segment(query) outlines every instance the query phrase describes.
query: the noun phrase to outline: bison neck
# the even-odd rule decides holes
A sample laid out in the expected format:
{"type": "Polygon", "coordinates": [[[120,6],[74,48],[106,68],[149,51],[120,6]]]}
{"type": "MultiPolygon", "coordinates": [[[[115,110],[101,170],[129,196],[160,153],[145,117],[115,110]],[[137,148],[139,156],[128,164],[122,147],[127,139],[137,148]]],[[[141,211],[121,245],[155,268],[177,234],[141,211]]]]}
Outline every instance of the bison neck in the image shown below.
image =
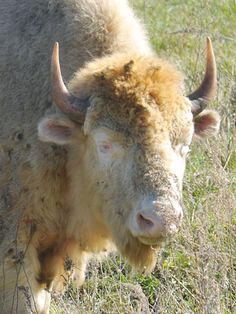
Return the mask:
{"type": "MultiPolygon", "coordinates": [[[[68,239],[74,241],[78,244],[80,251],[95,252],[102,250],[107,249],[109,242],[110,236],[105,226],[102,221],[100,212],[102,207],[101,199],[92,196],[97,193],[89,185],[86,179],[86,173],[82,163],[78,157],[75,163],[70,160],[70,153],[67,149],[58,147],[50,146],[47,144],[42,144],[43,148],[37,153],[38,158],[35,167],[31,164],[31,172],[25,170],[22,179],[24,188],[28,191],[27,200],[28,205],[23,215],[22,222],[22,227],[26,230],[30,230],[30,225],[33,221],[37,227],[37,231],[34,237],[35,245],[40,252],[46,250],[52,246],[59,245],[68,239]],[[44,158],[39,154],[41,150],[44,158]],[[32,171],[34,175],[34,180],[32,180],[32,171]],[[76,171],[69,170],[76,169],[76,171]]],[[[21,197],[25,199],[26,195],[23,193],[21,197]]]]}
{"type": "Polygon", "coordinates": [[[70,187],[67,196],[67,203],[69,204],[70,212],[66,229],[67,237],[76,239],[80,244],[81,249],[90,252],[98,252],[110,249],[111,245],[111,235],[104,222],[103,215],[103,199],[97,190],[96,185],[91,184],[91,181],[89,177],[88,172],[84,163],[83,157],[75,159],[72,152],[72,158],[68,162],[69,183],[70,187]],[[71,171],[71,169],[76,169],[76,171],[71,171]]]}

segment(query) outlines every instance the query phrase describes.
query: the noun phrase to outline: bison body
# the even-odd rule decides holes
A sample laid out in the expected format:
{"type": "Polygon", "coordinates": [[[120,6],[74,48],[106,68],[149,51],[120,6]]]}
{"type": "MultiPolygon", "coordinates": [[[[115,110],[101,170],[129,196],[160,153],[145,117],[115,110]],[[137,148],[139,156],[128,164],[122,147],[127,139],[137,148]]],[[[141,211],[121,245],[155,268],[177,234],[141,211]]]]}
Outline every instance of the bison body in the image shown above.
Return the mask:
{"type": "Polygon", "coordinates": [[[186,155],[194,132],[201,136],[214,132],[220,121],[217,112],[202,110],[202,100],[207,101],[215,92],[215,65],[210,40],[207,47],[208,58],[206,76],[200,88],[188,98],[183,95],[182,77],[174,67],[156,57],[150,46],[143,30],[126,1],[116,0],[11,0],[1,1],[0,24],[0,113],[0,268],[0,308],[7,313],[49,313],[50,291],[60,285],[60,280],[67,267],[67,263],[75,265],[75,274],[80,285],[83,281],[86,263],[91,253],[98,253],[116,248],[133,265],[140,270],[151,270],[155,265],[156,250],[164,239],[176,233],[182,220],[181,191],[186,155]],[[54,46],[52,62],[52,84],[50,78],[50,58],[53,45],[57,40],[60,44],[61,68],[68,90],[62,80],[58,58],[58,45],[54,46]]]}

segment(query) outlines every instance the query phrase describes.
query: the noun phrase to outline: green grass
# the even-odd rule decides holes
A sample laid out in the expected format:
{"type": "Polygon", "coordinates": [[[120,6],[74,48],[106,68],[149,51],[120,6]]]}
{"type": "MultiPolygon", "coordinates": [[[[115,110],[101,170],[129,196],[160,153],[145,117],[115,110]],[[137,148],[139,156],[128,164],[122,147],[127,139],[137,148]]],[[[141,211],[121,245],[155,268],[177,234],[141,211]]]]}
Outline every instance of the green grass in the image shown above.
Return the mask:
{"type": "Polygon", "coordinates": [[[159,252],[157,267],[151,275],[146,276],[132,272],[131,268],[119,257],[115,256],[103,261],[92,261],[88,269],[87,279],[83,287],[78,293],[71,283],[69,291],[64,297],[58,295],[53,298],[52,313],[150,313],[200,313],[225,314],[236,313],[236,153],[235,149],[236,135],[235,124],[236,118],[236,2],[232,0],[213,1],[181,0],[132,0],[131,2],[137,14],[146,26],[153,46],[159,55],[172,61],[185,75],[186,93],[196,87],[201,80],[204,69],[205,37],[210,36],[212,40],[216,57],[218,70],[218,97],[210,106],[219,111],[222,117],[220,133],[217,137],[193,144],[191,155],[188,160],[184,184],[184,192],[185,216],[180,233],[159,252]]]}

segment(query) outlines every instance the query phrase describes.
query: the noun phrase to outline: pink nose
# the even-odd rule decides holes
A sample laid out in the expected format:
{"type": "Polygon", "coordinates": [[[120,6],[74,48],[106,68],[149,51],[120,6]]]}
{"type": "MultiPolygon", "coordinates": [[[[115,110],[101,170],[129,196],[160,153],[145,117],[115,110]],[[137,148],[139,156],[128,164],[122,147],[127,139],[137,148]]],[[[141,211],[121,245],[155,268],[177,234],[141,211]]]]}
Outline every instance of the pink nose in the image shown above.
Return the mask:
{"type": "Polygon", "coordinates": [[[138,224],[141,233],[146,236],[156,238],[160,238],[164,236],[165,236],[165,225],[161,218],[158,216],[154,214],[141,211],[137,213],[136,218],[137,226],[138,224]]]}

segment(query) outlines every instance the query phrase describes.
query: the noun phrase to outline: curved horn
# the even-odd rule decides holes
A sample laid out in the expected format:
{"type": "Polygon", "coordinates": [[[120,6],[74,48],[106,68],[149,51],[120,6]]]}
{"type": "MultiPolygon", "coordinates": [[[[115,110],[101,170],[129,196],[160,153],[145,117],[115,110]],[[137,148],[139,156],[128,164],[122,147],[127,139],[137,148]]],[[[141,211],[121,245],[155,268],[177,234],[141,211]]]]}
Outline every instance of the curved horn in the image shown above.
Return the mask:
{"type": "Polygon", "coordinates": [[[192,101],[193,106],[192,111],[194,115],[199,114],[206,106],[208,101],[214,98],[216,94],[217,84],[217,72],[215,59],[213,50],[210,38],[208,36],[207,39],[207,53],[206,64],[205,75],[203,80],[199,88],[187,97],[192,101]]]}
{"type": "Polygon", "coordinates": [[[70,94],[64,83],[62,78],[59,60],[59,45],[57,41],[54,45],[52,56],[51,65],[52,87],[52,93],[53,99],[58,108],[70,118],[74,121],[79,123],[84,122],[85,116],[86,111],[89,105],[89,100],[82,100],[70,94]]]}

